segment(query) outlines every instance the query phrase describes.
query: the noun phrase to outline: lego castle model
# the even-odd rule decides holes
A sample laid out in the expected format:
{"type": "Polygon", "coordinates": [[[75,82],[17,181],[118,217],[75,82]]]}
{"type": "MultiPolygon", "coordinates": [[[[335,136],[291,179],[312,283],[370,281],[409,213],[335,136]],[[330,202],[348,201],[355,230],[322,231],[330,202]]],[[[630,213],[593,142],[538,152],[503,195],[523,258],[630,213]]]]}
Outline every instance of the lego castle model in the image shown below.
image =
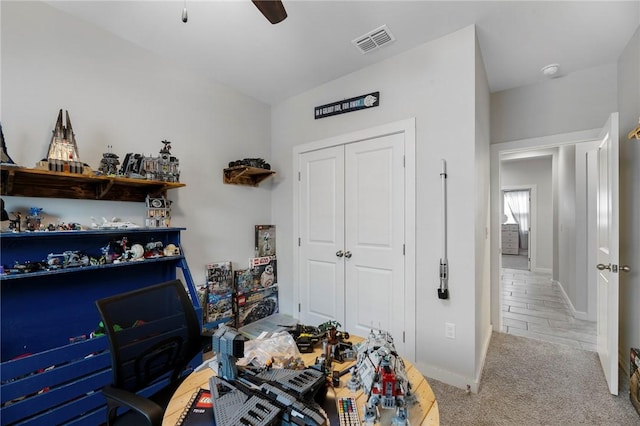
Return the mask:
{"type": "Polygon", "coordinates": [[[49,147],[47,158],[42,160],[37,163],[36,168],[41,169],[58,172],[64,172],[80,174],[92,174],[91,169],[80,161],[74,133],[71,124],[68,111],[66,111],[66,125],[63,124],[63,116],[62,109],[60,109],[56,124],[49,147]]]}

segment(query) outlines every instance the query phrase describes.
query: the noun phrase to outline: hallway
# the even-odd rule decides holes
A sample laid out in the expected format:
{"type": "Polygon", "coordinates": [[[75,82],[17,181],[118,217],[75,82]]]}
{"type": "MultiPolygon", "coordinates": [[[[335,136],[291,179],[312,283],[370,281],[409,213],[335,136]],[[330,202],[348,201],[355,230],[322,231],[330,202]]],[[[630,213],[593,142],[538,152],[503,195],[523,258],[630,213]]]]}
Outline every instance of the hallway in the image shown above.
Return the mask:
{"type": "Polygon", "coordinates": [[[538,273],[522,270],[502,268],[501,272],[502,286],[502,332],[529,338],[564,344],[573,347],[596,352],[596,323],[574,318],[563,297],[562,292],[557,283],[553,282],[550,274],[538,273]]]}

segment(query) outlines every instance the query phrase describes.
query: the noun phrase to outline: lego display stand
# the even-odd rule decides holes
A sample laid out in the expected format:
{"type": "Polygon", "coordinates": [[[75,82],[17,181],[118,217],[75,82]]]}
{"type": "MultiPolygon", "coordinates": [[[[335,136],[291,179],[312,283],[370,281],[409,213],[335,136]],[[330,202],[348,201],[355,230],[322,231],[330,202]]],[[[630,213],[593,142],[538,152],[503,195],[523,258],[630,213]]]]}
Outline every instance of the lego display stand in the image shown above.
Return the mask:
{"type": "MultiPolygon", "coordinates": [[[[99,332],[100,318],[94,302],[98,299],[178,278],[178,269],[194,303],[194,308],[201,321],[202,312],[197,300],[196,290],[184,254],[171,255],[118,263],[112,263],[22,272],[17,267],[15,273],[1,275],[0,321],[2,382],[0,386],[0,416],[3,424],[101,424],[106,417],[106,401],[100,390],[112,381],[111,362],[107,339],[99,332]]],[[[159,242],[165,247],[171,244],[181,248],[180,237],[183,228],[138,228],[132,229],[4,233],[0,239],[0,263],[13,269],[13,265],[46,258],[49,253],[62,253],[66,251],[97,250],[115,240],[126,238],[130,241],[159,242]]],[[[161,386],[156,383],[141,393],[148,396],[161,386]]],[[[201,363],[201,355],[194,365],[201,363]]]]}

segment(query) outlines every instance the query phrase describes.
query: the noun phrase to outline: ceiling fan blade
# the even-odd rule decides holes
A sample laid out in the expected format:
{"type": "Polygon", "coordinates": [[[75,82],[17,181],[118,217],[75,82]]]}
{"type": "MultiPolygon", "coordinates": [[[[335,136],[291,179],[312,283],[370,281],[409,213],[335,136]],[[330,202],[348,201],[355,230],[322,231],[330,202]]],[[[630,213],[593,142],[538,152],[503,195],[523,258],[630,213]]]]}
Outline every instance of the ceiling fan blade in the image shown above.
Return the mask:
{"type": "Polygon", "coordinates": [[[279,0],[251,0],[260,11],[272,24],[276,24],[284,20],[288,16],[281,1],[279,0]]]}

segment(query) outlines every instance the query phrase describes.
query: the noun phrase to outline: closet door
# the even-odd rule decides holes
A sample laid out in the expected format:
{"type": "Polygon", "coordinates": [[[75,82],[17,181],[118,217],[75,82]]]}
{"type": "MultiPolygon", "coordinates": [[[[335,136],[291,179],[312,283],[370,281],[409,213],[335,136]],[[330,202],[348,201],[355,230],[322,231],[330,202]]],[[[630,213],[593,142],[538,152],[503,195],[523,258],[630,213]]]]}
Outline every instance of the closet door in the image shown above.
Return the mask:
{"type": "Polygon", "coordinates": [[[299,259],[298,274],[300,294],[300,304],[299,308],[300,320],[303,324],[318,325],[329,320],[335,320],[345,325],[344,269],[344,146],[338,146],[304,153],[299,155],[299,259]]]}
{"type": "Polygon", "coordinates": [[[394,337],[397,349],[402,352],[403,346],[405,290],[404,260],[404,134],[395,134],[345,145],[345,262],[346,330],[365,337],[371,328],[379,328],[391,332],[394,337]]]}
{"type": "Polygon", "coordinates": [[[404,228],[404,134],[393,134],[299,154],[299,249],[298,268],[300,321],[305,324],[317,325],[329,320],[336,320],[350,333],[366,336],[371,328],[387,330],[394,336],[397,350],[404,351],[405,303],[414,303],[405,299],[404,228]]]}

